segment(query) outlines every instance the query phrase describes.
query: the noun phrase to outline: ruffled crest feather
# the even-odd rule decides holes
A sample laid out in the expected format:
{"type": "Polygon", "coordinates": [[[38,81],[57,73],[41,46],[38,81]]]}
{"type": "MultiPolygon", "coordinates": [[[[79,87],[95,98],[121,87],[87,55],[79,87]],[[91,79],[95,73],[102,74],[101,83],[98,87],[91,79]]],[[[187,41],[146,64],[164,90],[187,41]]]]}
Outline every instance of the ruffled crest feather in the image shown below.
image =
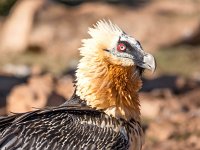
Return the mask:
{"type": "Polygon", "coordinates": [[[94,39],[97,35],[101,34],[100,35],[104,34],[102,35],[116,35],[114,36],[122,34],[124,32],[115,24],[114,24],[109,20],[108,22],[104,20],[100,20],[96,23],[97,24],[92,26],[95,28],[89,28],[88,34],[89,33],[94,39]]]}

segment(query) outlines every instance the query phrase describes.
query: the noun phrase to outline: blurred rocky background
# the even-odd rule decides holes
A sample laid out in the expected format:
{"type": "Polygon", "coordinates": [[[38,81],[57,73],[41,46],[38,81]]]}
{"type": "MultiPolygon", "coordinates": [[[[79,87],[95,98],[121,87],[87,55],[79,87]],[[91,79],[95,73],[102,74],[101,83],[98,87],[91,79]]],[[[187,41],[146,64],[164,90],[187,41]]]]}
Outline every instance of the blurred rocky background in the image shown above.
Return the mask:
{"type": "Polygon", "coordinates": [[[109,19],[118,25],[126,32],[136,37],[142,44],[144,49],[152,53],[156,57],[158,67],[154,76],[145,71],[144,83],[140,97],[141,101],[142,121],[146,136],[144,150],[200,150],[200,40],[200,0],[97,0],[99,1],[90,0],[0,0],[0,114],[5,115],[20,112],[24,112],[48,106],[54,106],[59,105],[69,99],[74,90],[73,83],[76,66],[80,57],[78,49],[81,44],[81,39],[88,37],[86,29],[100,19],[109,19]]]}

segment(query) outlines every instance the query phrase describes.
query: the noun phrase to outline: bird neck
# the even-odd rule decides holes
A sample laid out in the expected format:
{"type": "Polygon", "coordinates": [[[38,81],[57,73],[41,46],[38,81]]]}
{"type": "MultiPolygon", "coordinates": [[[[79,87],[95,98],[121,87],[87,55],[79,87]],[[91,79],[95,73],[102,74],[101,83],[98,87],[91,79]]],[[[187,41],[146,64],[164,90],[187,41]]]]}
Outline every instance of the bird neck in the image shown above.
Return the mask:
{"type": "Polygon", "coordinates": [[[142,83],[140,78],[137,73],[133,73],[137,69],[133,67],[125,67],[123,66],[110,64],[109,62],[104,60],[100,60],[93,62],[93,58],[85,63],[84,59],[87,59],[83,57],[80,64],[79,64],[76,76],[77,76],[77,84],[76,82],[77,89],[76,94],[82,99],[86,101],[87,105],[94,108],[98,110],[103,110],[107,114],[114,117],[118,118],[122,118],[126,120],[134,119],[140,122],[140,105],[138,95],[138,91],[141,87],[142,83]]]}

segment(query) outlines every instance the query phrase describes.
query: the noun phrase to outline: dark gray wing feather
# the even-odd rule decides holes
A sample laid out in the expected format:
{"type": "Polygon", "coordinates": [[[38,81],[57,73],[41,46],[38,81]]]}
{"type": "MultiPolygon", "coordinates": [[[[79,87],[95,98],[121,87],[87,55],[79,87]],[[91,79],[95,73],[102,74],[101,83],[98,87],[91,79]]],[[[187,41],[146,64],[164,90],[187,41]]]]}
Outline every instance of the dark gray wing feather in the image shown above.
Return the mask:
{"type": "Polygon", "coordinates": [[[20,149],[27,150],[73,150],[81,149],[85,150],[108,149],[123,149],[123,150],[128,148],[128,141],[122,133],[114,131],[113,128],[104,126],[103,128],[99,125],[103,120],[107,123],[112,123],[115,127],[119,125],[119,121],[114,118],[109,117],[102,112],[94,110],[88,107],[80,107],[77,105],[68,104],[68,106],[62,106],[55,108],[51,108],[44,110],[39,110],[32,112],[12,116],[3,118],[0,118],[0,150],[16,150],[20,149]]]}

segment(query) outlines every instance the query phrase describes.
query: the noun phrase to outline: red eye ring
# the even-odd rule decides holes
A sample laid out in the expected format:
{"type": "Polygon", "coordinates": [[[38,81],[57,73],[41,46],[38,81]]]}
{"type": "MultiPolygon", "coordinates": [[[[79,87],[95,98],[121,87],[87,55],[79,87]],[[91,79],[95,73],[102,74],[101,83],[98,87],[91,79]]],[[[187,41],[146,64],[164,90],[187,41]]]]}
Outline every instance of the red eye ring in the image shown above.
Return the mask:
{"type": "Polygon", "coordinates": [[[126,49],[126,45],[122,43],[119,43],[117,46],[117,50],[120,52],[124,52],[126,49]]]}

